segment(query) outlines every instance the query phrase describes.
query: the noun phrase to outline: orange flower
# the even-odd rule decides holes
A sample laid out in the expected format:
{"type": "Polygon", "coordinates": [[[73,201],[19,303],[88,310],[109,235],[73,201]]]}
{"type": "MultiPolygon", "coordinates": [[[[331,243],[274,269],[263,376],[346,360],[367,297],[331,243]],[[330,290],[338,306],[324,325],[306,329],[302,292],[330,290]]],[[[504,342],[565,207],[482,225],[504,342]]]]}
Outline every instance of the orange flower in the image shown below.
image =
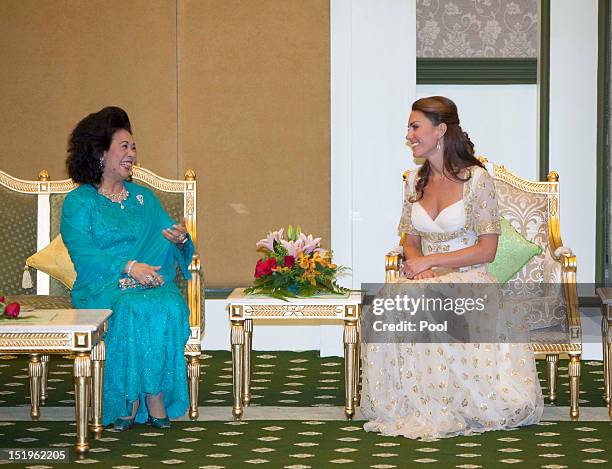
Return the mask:
{"type": "Polygon", "coordinates": [[[311,271],[307,271],[302,274],[302,279],[309,282],[312,286],[316,285],[316,272],[311,271]]]}
{"type": "MultiPolygon", "coordinates": [[[[302,269],[309,272],[313,272],[315,269],[315,260],[308,255],[303,255],[301,252],[298,256],[298,263],[302,269]]],[[[315,257],[316,255],[318,253],[315,253],[315,257]]]]}

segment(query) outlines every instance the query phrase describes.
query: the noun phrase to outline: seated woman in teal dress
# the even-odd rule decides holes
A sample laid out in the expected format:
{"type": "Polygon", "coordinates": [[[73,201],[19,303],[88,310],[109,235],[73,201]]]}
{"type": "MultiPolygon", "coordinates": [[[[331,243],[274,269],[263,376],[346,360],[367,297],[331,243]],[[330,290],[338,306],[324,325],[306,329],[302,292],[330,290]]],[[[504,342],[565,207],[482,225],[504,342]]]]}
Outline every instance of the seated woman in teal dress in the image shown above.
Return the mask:
{"type": "Polygon", "coordinates": [[[135,423],[149,423],[159,428],[170,428],[170,418],[183,417],[189,405],[184,347],[190,334],[188,307],[175,283],[176,264],[186,278],[189,274],[188,267],[195,249],[183,222],[177,223],[171,219],[151,190],[129,181],[136,158],[136,149],[128,116],[121,108],[108,107],[86,117],[78,123],[70,136],[67,163],[69,176],[81,185],[67,195],[62,209],[61,233],[78,274],[72,292],[72,303],[75,308],[112,308],[106,339],[106,357],[103,396],[103,425],[113,424],[117,431],[129,430],[135,423]]]}

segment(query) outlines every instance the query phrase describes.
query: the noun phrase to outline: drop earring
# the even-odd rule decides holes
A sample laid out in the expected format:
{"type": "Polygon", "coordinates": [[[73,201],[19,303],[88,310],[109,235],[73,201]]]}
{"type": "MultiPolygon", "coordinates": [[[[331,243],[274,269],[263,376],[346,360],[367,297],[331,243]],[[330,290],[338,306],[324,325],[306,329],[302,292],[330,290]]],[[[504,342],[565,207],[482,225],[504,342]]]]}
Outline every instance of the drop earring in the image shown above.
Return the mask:
{"type": "Polygon", "coordinates": [[[104,169],[104,157],[101,157],[99,161],[99,165],[101,171],[102,170],[104,169]]]}
{"type": "Polygon", "coordinates": [[[439,150],[441,149],[440,141],[438,141],[436,145],[436,149],[439,150]]]}

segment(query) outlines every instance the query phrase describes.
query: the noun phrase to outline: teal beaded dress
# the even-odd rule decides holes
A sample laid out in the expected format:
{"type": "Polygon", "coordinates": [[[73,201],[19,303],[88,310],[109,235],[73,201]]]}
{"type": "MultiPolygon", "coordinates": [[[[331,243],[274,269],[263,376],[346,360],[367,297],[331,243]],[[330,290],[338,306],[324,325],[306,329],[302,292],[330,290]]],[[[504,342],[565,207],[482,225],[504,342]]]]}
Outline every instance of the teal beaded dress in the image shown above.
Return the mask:
{"type": "Polygon", "coordinates": [[[141,400],[135,422],[144,423],[148,418],[144,395],[163,392],[165,408],[170,419],[184,416],[189,405],[184,348],[189,336],[189,309],[175,282],[177,264],[186,279],[190,274],[188,268],[195,249],[190,238],[181,248],[162,237],[162,230],[175,224],[150,189],[126,181],[125,187],[129,193],[128,198],[120,204],[111,201],[98,193],[92,185],[84,184],[67,195],[62,211],[61,234],[74,264],[77,276],[72,292],[72,303],[75,308],[107,308],[113,311],[108,323],[103,399],[103,425],[112,424],[117,417],[131,415],[131,401],[141,400]],[[162,287],[146,289],[142,287],[119,289],[119,279],[128,277],[122,272],[129,259],[161,267],[158,273],[162,275],[165,283],[162,287]]]}

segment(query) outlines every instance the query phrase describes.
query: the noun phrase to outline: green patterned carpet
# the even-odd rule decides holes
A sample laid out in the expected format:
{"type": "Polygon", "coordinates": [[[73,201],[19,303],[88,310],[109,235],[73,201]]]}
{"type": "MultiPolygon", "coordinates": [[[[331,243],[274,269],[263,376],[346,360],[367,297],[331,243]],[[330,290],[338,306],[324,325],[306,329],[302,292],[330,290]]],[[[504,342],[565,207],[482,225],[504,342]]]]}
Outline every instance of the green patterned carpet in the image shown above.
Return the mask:
{"type": "MultiPolygon", "coordinates": [[[[168,467],[219,469],[225,468],[264,467],[298,469],[340,467],[386,469],[412,467],[458,468],[469,469],[518,466],[552,469],[596,467],[609,467],[609,440],[612,424],[605,422],[591,422],[579,425],[568,422],[545,422],[529,428],[427,442],[381,436],[363,431],[358,423],[307,421],[269,421],[265,422],[175,422],[173,429],[166,434],[141,426],[122,434],[105,431],[102,438],[92,442],[93,448],[85,459],[79,460],[71,450],[71,466],[113,467],[118,469],[168,467]]],[[[72,447],[75,438],[69,423],[63,422],[42,422],[36,425],[24,422],[2,424],[0,431],[3,447],[72,447]]],[[[30,466],[66,468],[66,464],[30,466]]]]}
{"type": "MultiPolygon", "coordinates": [[[[272,406],[344,406],[344,359],[337,357],[320,358],[316,351],[301,352],[257,352],[253,354],[252,385],[253,405],[272,406]]],[[[203,353],[201,364],[200,405],[231,406],[232,400],[231,353],[223,351],[203,353]]],[[[29,405],[29,397],[27,375],[27,362],[25,356],[6,356],[0,356],[0,406],[12,406],[29,405]]],[[[49,370],[49,397],[48,406],[74,406],[74,395],[71,359],[52,355],[49,370]]],[[[587,361],[582,363],[580,406],[603,406],[603,366],[601,361],[587,361]]],[[[559,365],[558,393],[557,406],[569,406],[569,391],[566,362],[562,360],[559,365]]],[[[538,359],[538,368],[543,388],[545,384],[545,361],[538,359]]]]}
{"type": "MultiPolygon", "coordinates": [[[[382,436],[364,432],[360,421],[329,420],[323,421],[293,420],[286,416],[279,420],[248,420],[236,422],[231,421],[231,353],[220,351],[203,354],[201,364],[200,406],[227,406],[227,421],[174,421],[171,431],[163,432],[147,426],[137,426],[131,431],[120,434],[106,428],[101,439],[90,440],[91,450],[85,458],[78,458],[73,450],[75,440],[74,423],[63,421],[0,421],[0,447],[37,448],[67,447],[70,451],[71,464],[32,463],[19,465],[31,469],[43,469],[90,466],[104,468],[129,469],[177,466],[183,468],[229,469],[256,466],[293,469],[340,467],[387,469],[425,466],[429,467],[471,469],[517,466],[550,469],[597,467],[611,467],[610,446],[612,423],[605,420],[607,413],[602,406],[603,370],[602,361],[583,361],[582,376],[581,407],[601,407],[603,421],[545,421],[534,427],[426,442],[382,436]]],[[[253,359],[252,391],[254,406],[315,407],[344,406],[343,359],[336,357],[323,358],[312,352],[255,352],[253,359]]],[[[0,356],[0,409],[29,405],[26,358],[22,356],[0,356]]],[[[73,407],[72,364],[69,357],[53,356],[49,371],[49,401],[46,407],[73,407]]],[[[560,361],[558,406],[568,406],[567,363],[560,361]]],[[[545,362],[539,360],[538,367],[542,381],[545,376],[545,362]]],[[[306,410],[301,418],[309,418],[306,410]]]]}

